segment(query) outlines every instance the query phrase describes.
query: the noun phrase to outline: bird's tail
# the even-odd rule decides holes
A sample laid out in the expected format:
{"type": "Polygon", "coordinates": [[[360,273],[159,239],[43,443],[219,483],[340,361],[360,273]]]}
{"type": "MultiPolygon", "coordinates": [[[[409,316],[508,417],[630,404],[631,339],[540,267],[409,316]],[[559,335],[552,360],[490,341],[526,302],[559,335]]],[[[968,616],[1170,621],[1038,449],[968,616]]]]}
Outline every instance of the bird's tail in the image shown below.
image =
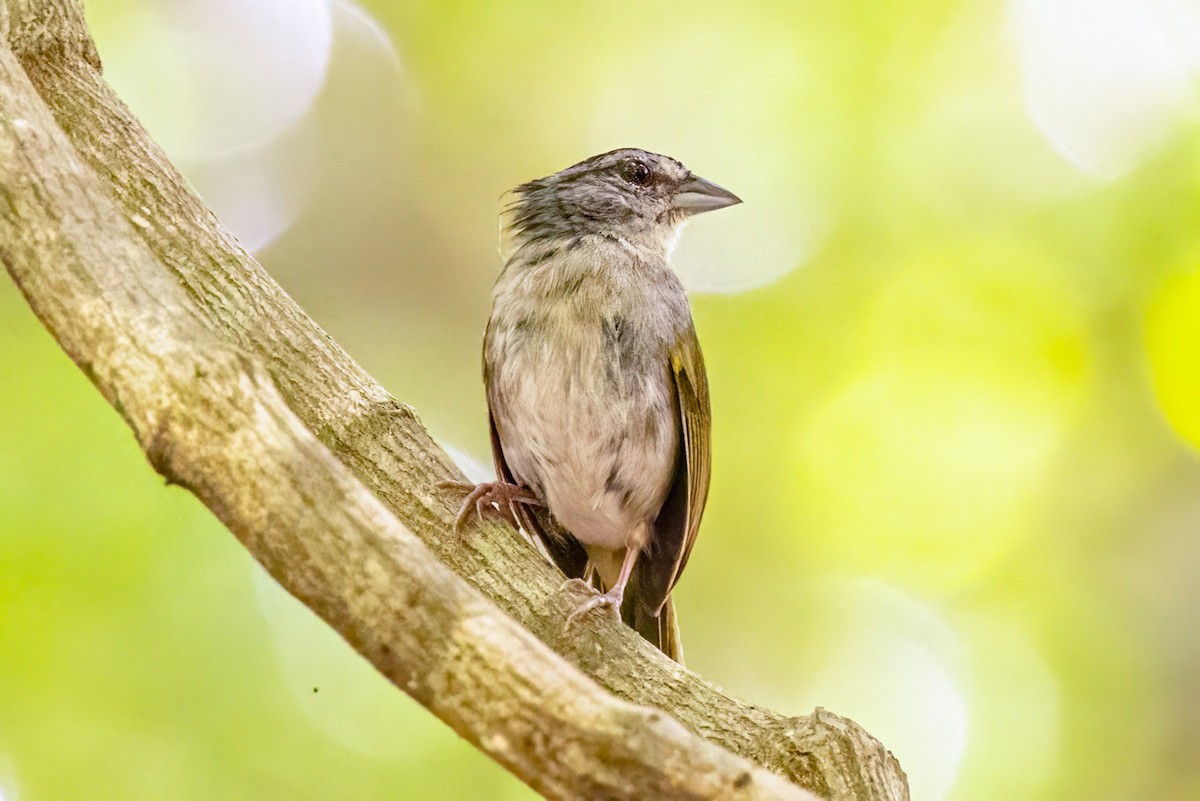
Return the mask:
{"type": "Polygon", "coordinates": [[[622,618],[625,623],[636,630],[644,638],[660,649],[669,657],[682,665],[684,661],[683,649],[676,615],[672,599],[668,597],[657,617],[643,604],[636,598],[629,599],[622,609],[622,618]]]}

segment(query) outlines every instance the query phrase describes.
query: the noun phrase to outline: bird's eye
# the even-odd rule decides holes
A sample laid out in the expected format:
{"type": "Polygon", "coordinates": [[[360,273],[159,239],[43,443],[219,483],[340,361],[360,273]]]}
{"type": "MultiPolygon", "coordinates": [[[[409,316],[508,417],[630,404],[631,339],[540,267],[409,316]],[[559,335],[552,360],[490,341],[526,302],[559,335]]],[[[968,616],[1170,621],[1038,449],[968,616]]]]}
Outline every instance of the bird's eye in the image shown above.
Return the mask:
{"type": "Polygon", "coordinates": [[[645,185],[650,179],[651,172],[648,166],[643,162],[634,160],[626,163],[621,173],[626,180],[637,185],[645,185]]]}

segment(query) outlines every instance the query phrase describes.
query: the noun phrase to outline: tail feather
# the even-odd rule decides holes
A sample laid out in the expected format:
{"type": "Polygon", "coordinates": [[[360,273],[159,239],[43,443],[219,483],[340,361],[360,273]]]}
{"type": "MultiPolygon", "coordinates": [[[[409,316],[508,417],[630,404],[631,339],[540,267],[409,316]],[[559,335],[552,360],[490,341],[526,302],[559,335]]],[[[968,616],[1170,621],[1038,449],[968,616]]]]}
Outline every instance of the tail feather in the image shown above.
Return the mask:
{"type": "Polygon", "coordinates": [[[684,656],[677,618],[672,600],[668,597],[657,617],[635,598],[628,598],[622,609],[622,618],[625,623],[636,630],[644,638],[664,652],[667,656],[679,663],[684,665],[684,656]]]}

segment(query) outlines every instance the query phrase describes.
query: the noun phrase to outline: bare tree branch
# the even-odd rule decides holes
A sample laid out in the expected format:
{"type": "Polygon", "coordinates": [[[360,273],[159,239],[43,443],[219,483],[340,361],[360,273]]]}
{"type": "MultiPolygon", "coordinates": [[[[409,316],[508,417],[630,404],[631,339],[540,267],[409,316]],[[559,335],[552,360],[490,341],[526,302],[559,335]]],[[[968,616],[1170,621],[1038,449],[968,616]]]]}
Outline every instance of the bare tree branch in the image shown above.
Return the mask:
{"type": "Polygon", "coordinates": [[[452,505],[431,488],[459,474],[407,407],[394,400],[315,324],[223,229],[100,77],[99,61],[76,0],[0,0],[0,258],[46,327],[128,422],[157,471],[195,493],[287,590],[311,607],[393,682],[530,785],[550,798],[810,798],[772,771],[827,799],[898,801],[909,797],[903,773],[890,753],[853,722],[819,710],[808,717],[786,717],[736,700],[672,662],[617,622],[599,622],[565,637],[562,624],[574,601],[558,590],[563,578],[507,527],[488,523],[461,537],[451,533],[452,505]]]}

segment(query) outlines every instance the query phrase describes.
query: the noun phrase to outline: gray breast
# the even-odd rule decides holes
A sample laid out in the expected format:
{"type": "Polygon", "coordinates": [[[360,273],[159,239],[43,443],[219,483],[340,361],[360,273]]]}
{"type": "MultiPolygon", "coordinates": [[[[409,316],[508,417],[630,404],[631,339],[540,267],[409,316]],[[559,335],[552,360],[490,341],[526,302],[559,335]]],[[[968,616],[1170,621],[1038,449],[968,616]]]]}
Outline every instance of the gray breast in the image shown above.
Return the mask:
{"type": "Polygon", "coordinates": [[[489,400],[504,456],[515,477],[544,496],[557,519],[584,544],[619,549],[636,526],[657,516],[672,477],[678,445],[677,414],[669,372],[669,354],[680,303],[686,316],[686,299],[672,273],[667,280],[633,259],[596,269],[596,260],[579,258],[548,260],[522,268],[512,264],[498,282],[485,347],[489,400]]]}

